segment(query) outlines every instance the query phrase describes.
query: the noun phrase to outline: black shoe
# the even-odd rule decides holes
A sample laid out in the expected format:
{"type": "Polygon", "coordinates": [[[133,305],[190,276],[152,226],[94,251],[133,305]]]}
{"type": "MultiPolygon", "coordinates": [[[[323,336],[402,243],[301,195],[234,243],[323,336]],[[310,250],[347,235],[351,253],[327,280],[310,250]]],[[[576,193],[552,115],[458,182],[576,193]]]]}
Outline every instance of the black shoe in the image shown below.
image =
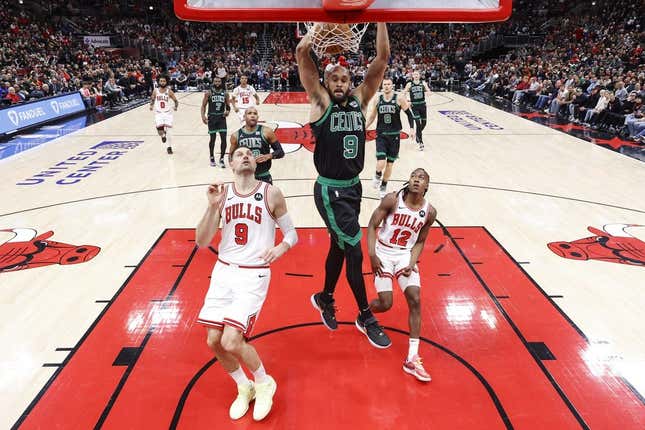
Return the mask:
{"type": "Polygon", "coordinates": [[[163,134],[161,138],[162,142],[162,143],[166,143],[167,139],[167,138],[166,134],[163,134]]]}
{"type": "Polygon", "coordinates": [[[373,316],[368,318],[365,322],[361,321],[360,314],[355,323],[358,330],[365,334],[369,341],[374,347],[383,349],[391,346],[391,341],[379,325],[377,320],[373,316]]]}
{"type": "Polygon", "coordinates": [[[220,158],[219,163],[219,167],[222,168],[226,168],[225,163],[223,158],[220,158]]]}
{"type": "Polygon", "coordinates": [[[334,304],[335,302],[332,300],[329,304],[325,303],[320,299],[321,293],[316,293],[311,296],[311,302],[315,309],[316,309],[320,312],[322,321],[325,326],[330,330],[336,330],[338,326],[335,315],[336,310],[334,304]]]}
{"type": "Polygon", "coordinates": [[[169,145],[167,148],[167,153],[169,154],[173,154],[173,151],[171,147],[169,145]]]}

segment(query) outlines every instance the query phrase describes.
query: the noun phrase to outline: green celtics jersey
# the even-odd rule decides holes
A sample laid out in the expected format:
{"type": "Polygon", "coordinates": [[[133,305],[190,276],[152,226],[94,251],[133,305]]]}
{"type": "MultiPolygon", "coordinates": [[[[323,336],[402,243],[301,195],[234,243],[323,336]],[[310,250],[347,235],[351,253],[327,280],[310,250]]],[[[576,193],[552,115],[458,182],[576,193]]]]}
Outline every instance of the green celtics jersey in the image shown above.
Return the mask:
{"type": "MultiPolygon", "coordinates": [[[[250,148],[255,158],[261,155],[270,153],[270,145],[265,139],[262,133],[262,125],[257,125],[254,131],[249,131],[245,129],[245,127],[240,128],[237,133],[237,141],[239,147],[245,147],[250,148]]],[[[271,160],[270,160],[257,164],[256,175],[267,172],[271,166],[271,160]]]]}
{"type": "Polygon", "coordinates": [[[226,106],[226,92],[223,90],[216,90],[213,88],[210,93],[210,96],[208,102],[208,115],[216,115],[220,116],[224,114],[226,106]]]}
{"type": "Polygon", "coordinates": [[[319,175],[332,179],[351,179],[357,176],[363,169],[364,164],[365,142],[366,135],[365,126],[365,121],[360,102],[355,96],[350,96],[345,106],[332,101],[321,118],[317,121],[311,124],[312,132],[316,139],[314,154],[314,163],[319,175]]]}
{"type": "Polygon", "coordinates": [[[399,134],[402,128],[400,113],[400,107],[397,102],[397,94],[393,92],[391,100],[387,101],[382,94],[380,97],[377,106],[378,118],[376,130],[380,133],[385,134],[399,134]]]}
{"type": "Polygon", "coordinates": [[[425,87],[422,80],[415,84],[412,80],[410,88],[410,100],[413,105],[420,104],[425,104],[425,87]]]}

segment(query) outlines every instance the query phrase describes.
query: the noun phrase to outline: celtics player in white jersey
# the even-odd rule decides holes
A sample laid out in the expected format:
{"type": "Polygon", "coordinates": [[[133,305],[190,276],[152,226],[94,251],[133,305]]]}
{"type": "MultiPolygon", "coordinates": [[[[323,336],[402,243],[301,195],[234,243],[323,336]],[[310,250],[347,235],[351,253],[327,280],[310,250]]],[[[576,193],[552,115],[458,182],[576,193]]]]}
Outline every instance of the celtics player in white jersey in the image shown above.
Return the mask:
{"type": "Polygon", "coordinates": [[[416,140],[420,151],[424,151],[424,145],[422,133],[427,123],[427,113],[426,96],[430,96],[430,90],[426,82],[421,80],[420,74],[417,70],[412,73],[412,81],[407,83],[404,90],[409,93],[410,101],[415,112],[419,118],[419,122],[417,123],[416,140]]]}
{"type": "MultiPolygon", "coordinates": [[[[157,131],[161,139],[162,143],[166,144],[168,138],[167,133],[169,128],[172,128],[173,122],[173,116],[170,103],[170,99],[174,101],[174,111],[177,111],[179,103],[172,89],[167,87],[168,79],[165,75],[158,78],[158,88],[154,89],[151,97],[150,110],[154,110],[155,114],[155,123],[157,131]]],[[[173,153],[171,144],[168,141],[167,150],[168,155],[173,153]]]]}
{"type": "Polygon", "coordinates": [[[253,418],[257,421],[267,416],[271,409],[277,385],[274,379],[267,374],[256,349],[244,339],[249,337],[267,295],[271,273],[269,266],[297,243],[297,233],[287,211],[285,198],[278,188],[255,179],[256,161],[250,148],[240,147],[233,151],[230,163],[234,176],[233,184],[226,186],[220,182],[209,186],[207,191],[208,203],[207,209],[196,229],[196,242],[199,247],[208,247],[222,222],[222,234],[218,249],[218,260],[213,269],[209,288],[197,321],[207,327],[207,344],[224,368],[238,385],[238,396],[230,407],[229,414],[232,419],[238,419],[245,415],[251,401],[255,399],[253,418]],[[283,234],[283,241],[275,246],[275,227],[277,223],[283,234]],[[254,382],[250,381],[240,364],[244,364],[253,374],[254,382]]]}
{"type": "Polygon", "coordinates": [[[237,113],[241,123],[244,124],[244,116],[246,109],[260,104],[259,96],[253,86],[248,83],[248,76],[242,75],[240,78],[240,85],[234,88],[233,92],[232,103],[234,111],[237,113]]]}
{"type": "Polygon", "coordinates": [[[396,279],[407,301],[409,310],[409,325],[410,329],[408,354],[403,366],[404,371],[422,381],[430,381],[430,376],[424,368],[418,351],[421,323],[420,294],[420,277],[418,271],[417,262],[422,251],[430,228],[436,218],[437,211],[424,197],[428,189],[429,175],[423,168],[413,170],[407,185],[397,193],[389,193],[381,201],[380,205],[372,214],[368,227],[368,251],[373,272],[375,276],[375,287],[379,296],[369,304],[373,312],[385,312],[391,308],[393,301],[392,283],[396,279]],[[377,229],[380,225],[381,227],[377,236],[377,229]]]}

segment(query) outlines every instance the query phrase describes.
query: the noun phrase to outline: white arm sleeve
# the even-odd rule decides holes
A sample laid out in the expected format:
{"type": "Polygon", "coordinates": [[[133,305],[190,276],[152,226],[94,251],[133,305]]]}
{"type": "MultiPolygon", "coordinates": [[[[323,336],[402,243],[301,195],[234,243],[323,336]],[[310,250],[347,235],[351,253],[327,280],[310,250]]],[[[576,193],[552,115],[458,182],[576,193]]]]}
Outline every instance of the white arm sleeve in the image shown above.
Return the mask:
{"type": "Polygon", "coordinates": [[[293,223],[288,213],[286,213],[276,220],[277,223],[281,230],[283,234],[283,242],[287,243],[291,249],[297,243],[298,237],[293,223]]]}

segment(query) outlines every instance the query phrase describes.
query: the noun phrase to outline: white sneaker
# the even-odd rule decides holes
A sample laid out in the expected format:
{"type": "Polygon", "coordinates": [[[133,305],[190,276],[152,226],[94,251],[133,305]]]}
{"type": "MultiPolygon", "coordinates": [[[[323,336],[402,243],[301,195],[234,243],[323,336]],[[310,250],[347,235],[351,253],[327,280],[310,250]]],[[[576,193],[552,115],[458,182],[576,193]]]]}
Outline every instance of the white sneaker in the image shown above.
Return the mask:
{"type": "Polygon", "coordinates": [[[249,404],[256,396],[255,388],[253,382],[249,381],[249,384],[242,384],[237,386],[238,390],[238,395],[232,404],[229,410],[229,415],[231,419],[235,420],[239,419],[245,415],[249,408],[249,404]]]}
{"type": "Polygon", "coordinates": [[[271,410],[273,402],[273,397],[277,388],[277,384],[273,378],[267,375],[267,379],[264,383],[255,383],[256,393],[256,399],[253,414],[253,418],[255,421],[259,421],[265,418],[271,410]]]}
{"type": "Polygon", "coordinates": [[[382,189],[382,187],[379,191],[379,195],[380,199],[383,199],[387,194],[387,193],[386,189],[382,189]]]}
{"type": "Polygon", "coordinates": [[[424,151],[424,144],[420,144],[418,147],[418,151],[424,151]]]}
{"type": "Polygon", "coordinates": [[[372,185],[374,189],[379,189],[381,185],[382,179],[378,177],[374,176],[374,177],[372,181],[372,185]]]}

